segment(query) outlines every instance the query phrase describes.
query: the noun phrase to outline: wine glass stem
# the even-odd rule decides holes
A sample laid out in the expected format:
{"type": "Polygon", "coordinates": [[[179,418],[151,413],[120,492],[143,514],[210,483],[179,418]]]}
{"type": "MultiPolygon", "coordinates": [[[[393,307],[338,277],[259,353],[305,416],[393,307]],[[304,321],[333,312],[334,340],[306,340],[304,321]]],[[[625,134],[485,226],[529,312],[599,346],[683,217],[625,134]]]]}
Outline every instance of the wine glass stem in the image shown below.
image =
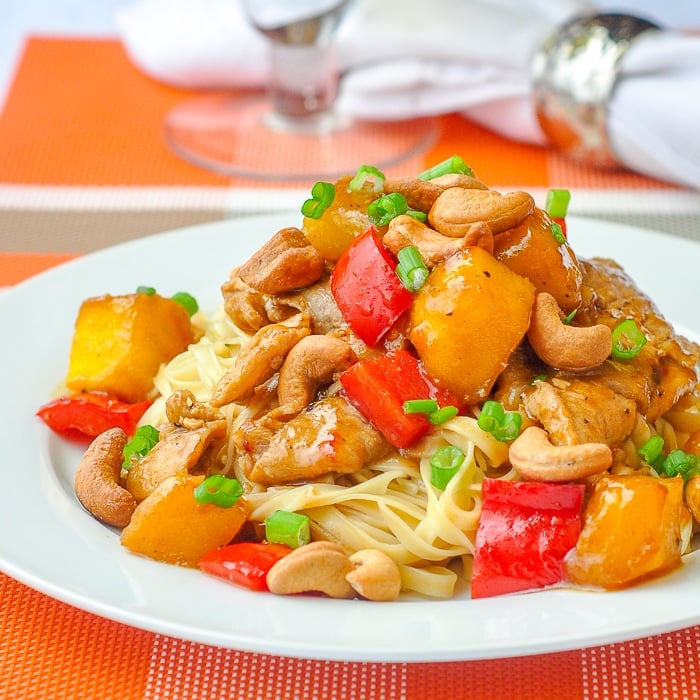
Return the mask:
{"type": "Polygon", "coordinates": [[[268,93],[271,104],[271,113],[267,120],[269,126],[276,130],[317,133],[330,128],[333,121],[332,108],[336,95],[338,78],[335,63],[334,48],[332,44],[312,45],[287,44],[273,40],[270,44],[270,77],[268,83],[268,93]]]}

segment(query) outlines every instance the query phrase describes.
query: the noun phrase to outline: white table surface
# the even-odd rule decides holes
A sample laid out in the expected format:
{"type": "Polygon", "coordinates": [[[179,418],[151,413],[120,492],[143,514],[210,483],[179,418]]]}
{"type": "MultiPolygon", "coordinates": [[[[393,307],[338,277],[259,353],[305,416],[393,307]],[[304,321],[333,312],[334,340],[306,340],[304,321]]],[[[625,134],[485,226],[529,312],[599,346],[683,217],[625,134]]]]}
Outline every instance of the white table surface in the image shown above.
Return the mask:
{"type": "MultiPolygon", "coordinates": [[[[67,36],[116,36],[116,31],[113,19],[115,8],[137,0],[0,0],[0,108],[3,103],[11,82],[14,71],[20,57],[24,39],[27,35],[36,34],[67,36]]],[[[691,26],[700,29],[700,0],[620,0],[616,2],[609,0],[601,0],[597,3],[600,8],[641,14],[667,26],[691,26]]]]}

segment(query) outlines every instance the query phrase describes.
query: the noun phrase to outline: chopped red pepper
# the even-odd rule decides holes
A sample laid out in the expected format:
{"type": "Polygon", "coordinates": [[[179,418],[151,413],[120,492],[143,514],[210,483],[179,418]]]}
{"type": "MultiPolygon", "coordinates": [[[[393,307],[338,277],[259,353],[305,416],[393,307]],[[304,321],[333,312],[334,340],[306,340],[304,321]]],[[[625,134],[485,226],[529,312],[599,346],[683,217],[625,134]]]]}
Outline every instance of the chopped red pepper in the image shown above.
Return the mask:
{"type": "Polygon", "coordinates": [[[477,532],[471,584],[471,598],[480,598],[544,587],[562,581],[564,577],[563,561],[566,554],[576,545],[581,527],[581,512],[585,485],[530,482],[515,482],[486,478],[482,485],[482,511],[477,532]]]}
{"type": "Polygon", "coordinates": [[[96,436],[111,428],[118,427],[123,429],[127,435],[133,435],[142,416],[150,405],[150,400],[130,404],[122,401],[108,394],[99,392],[83,392],[78,394],[60,397],[40,407],[36,414],[53,430],[58,432],[77,431],[89,436],[96,436]]]}
{"type": "Polygon", "coordinates": [[[241,542],[224,546],[205,555],[199,562],[199,568],[205,572],[224,579],[232,583],[257,591],[269,591],[266,581],[267,574],[274,564],[293,550],[289,547],[281,544],[254,542],[241,542]]]}
{"type": "Polygon", "coordinates": [[[375,346],[400,317],[412,304],[413,296],[403,285],[395,272],[396,262],[390,252],[380,241],[375,230],[371,228],[354,240],[339,258],[331,274],[331,291],[342,314],[351,329],[369,346],[375,346]]]}
{"type": "Polygon", "coordinates": [[[552,217],[552,220],[557,223],[558,223],[561,228],[562,232],[563,235],[566,240],[567,236],[567,230],[566,221],[564,217],[552,217]]]}
{"type": "Polygon", "coordinates": [[[440,407],[451,405],[460,407],[458,400],[448,392],[433,385],[424,372],[420,361],[407,350],[399,350],[387,354],[362,360],[354,364],[339,377],[347,399],[396,448],[407,448],[420,438],[431,426],[425,414],[405,414],[403,406],[405,401],[420,399],[435,399],[440,407]]]}

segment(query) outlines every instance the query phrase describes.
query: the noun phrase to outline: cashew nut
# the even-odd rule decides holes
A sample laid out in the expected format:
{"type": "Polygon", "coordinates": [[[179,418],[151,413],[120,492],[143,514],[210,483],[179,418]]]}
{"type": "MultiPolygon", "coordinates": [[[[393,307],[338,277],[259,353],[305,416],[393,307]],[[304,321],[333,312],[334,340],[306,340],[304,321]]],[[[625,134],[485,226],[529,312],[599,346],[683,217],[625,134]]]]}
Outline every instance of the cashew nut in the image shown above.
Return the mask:
{"type": "Polygon", "coordinates": [[[352,569],[352,563],[341,546],[327,541],[316,541],[300,547],[276,562],[268,572],[266,579],[269,590],[277,594],[288,595],[304,593],[322,593],[332,598],[354,598],[354,590],[345,577],[352,569]]]}
{"type": "Polygon", "coordinates": [[[238,273],[243,282],[258,291],[272,295],[306,287],[320,279],[325,269],[325,262],[319,251],[313,247],[300,229],[290,226],[279,231],[239,269],[238,273]]]}
{"type": "Polygon", "coordinates": [[[355,568],[346,575],[346,579],[360,596],[366,599],[374,601],[393,601],[397,599],[401,590],[401,579],[399,567],[389,556],[380,550],[374,549],[364,549],[358,551],[350,556],[350,561],[355,568]]]}
{"type": "Polygon", "coordinates": [[[77,469],[74,479],[74,489],[77,497],[86,510],[102,522],[115,527],[123,527],[128,524],[136,507],[136,502],[131,493],[122,487],[119,482],[123,457],[122,453],[127,440],[125,432],[120,428],[112,428],[102,433],[95,438],[86,451],[77,469]]]}
{"type": "Polygon", "coordinates": [[[573,481],[604,472],[611,466],[613,458],[611,448],[603,443],[587,443],[575,445],[552,445],[546,431],[536,426],[529,426],[509,446],[509,460],[521,477],[534,481],[557,482],[573,481]]]}
{"type": "Polygon", "coordinates": [[[219,379],[210,402],[212,406],[219,407],[245,397],[257,387],[272,377],[281,366],[287,354],[296,343],[310,333],[309,320],[305,315],[299,314],[286,321],[265,326],[254,335],[250,343],[240,351],[233,366],[219,379]]]}
{"type": "Polygon", "coordinates": [[[459,187],[469,189],[488,189],[486,185],[476,178],[471,176],[454,173],[427,180],[416,178],[387,178],[384,183],[384,191],[388,193],[397,192],[403,195],[406,199],[408,206],[412,209],[428,213],[438,197],[442,192],[451,187],[459,187]]]}
{"type": "Polygon", "coordinates": [[[582,328],[562,323],[562,313],[554,297],[550,293],[542,292],[537,294],[534,301],[529,329],[527,335],[530,344],[535,352],[547,365],[559,369],[573,372],[589,370],[599,366],[608,358],[612,349],[612,334],[610,328],[602,323],[582,328]]]}
{"type": "Polygon", "coordinates": [[[493,236],[488,225],[481,222],[472,224],[466,234],[461,238],[457,238],[445,236],[412,217],[407,215],[401,215],[392,219],[382,242],[396,255],[403,248],[407,246],[415,246],[419,251],[427,267],[431,269],[455,253],[471,246],[479,246],[493,253],[493,236]]]}
{"type": "Polygon", "coordinates": [[[493,234],[497,234],[518,225],[535,210],[534,199],[526,192],[516,192],[501,194],[492,190],[467,189],[460,187],[450,187],[440,194],[429,211],[428,220],[432,227],[445,235],[452,237],[460,237],[466,234],[471,224],[478,222],[488,222],[493,234]]]}
{"type": "Polygon", "coordinates": [[[346,369],[357,360],[356,354],[346,342],[338,338],[324,335],[308,335],[300,340],[288,353],[280,370],[278,393],[280,405],[275,411],[275,417],[288,416],[296,414],[313,401],[316,392],[320,386],[331,383],[335,376],[346,369]]]}

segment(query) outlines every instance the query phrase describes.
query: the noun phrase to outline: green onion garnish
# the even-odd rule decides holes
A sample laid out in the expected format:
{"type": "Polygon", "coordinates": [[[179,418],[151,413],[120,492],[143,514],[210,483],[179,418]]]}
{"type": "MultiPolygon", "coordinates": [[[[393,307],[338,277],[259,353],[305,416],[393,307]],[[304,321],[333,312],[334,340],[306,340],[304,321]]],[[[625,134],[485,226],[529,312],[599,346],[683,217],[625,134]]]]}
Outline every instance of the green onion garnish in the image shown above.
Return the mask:
{"type": "Polygon", "coordinates": [[[557,243],[561,244],[566,243],[566,238],[564,235],[563,230],[560,224],[556,222],[552,222],[550,229],[554,238],[557,243]]]}
{"type": "Polygon", "coordinates": [[[456,406],[448,405],[428,414],[428,421],[433,425],[440,425],[450,419],[458,415],[459,410],[456,406]]]}
{"type": "Polygon", "coordinates": [[[123,460],[122,468],[129,470],[140,458],[145,456],[159,441],[159,432],[153,425],[143,425],[138,428],[133,436],[126,444],[122,452],[123,460]]]}
{"type": "Polygon", "coordinates": [[[198,311],[199,307],[197,301],[193,296],[186,292],[176,292],[172,297],[172,299],[184,307],[190,316],[193,316],[198,311]]]}
{"type": "Polygon", "coordinates": [[[449,445],[438,448],[431,458],[430,461],[431,484],[437,488],[444,490],[450,481],[459,470],[463,463],[465,458],[464,452],[456,446],[449,445]]]}
{"type": "Polygon", "coordinates": [[[403,405],[404,414],[429,414],[438,410],[438,404],[436,400],[430,399],[416,399],[405,401],[403,405]]]}
{"type": "Polygon", "coordinates": [[[474,175],[471,169],[460,156],[455,155],[448,158],[418,175],[418,179],[430,180],[443,175],[450,174],[464,174],[470,176],[474,175]]]}
{"type": "Polygon", "coordinates": [[[423,260],[419,251],[415,246],[406,246],[397,252],[398,264],[396,268],[396,273],[405,288],[412,292],[417,292],[423,285],[429,276],[429,271],[423,260]]]}
{"type": "Polygon", "coordinates": [[[680,449],[676,449],[671,451],[663,461],[660,466],[659,471],[670,477],[681,475],[685,483],[693,476],[700,474],[700,458],[696,455],[691,453],[687,453],[680,449]]]}
{"type": "Polygon", "coordinates": [[[421,211],[410,209],[409,208],[406,212],[407,215],[423,223],[427,220],[427,214],[421,211]]]}
{"type": "Polygon", "coordinates": [[[136,292],[138,293],[142,293],[151,296],[155,294],[156,292],[155,288],[150,286],[141,285],[137,287],[136,292]]]}
{"type": "Polygon", "coordinates": [[[544,374],[539,374],[534,377],[530,383],[532,385],[539,381],[546,381],[548,377],[547,374],[542,373],[544,374]]]}
{"type": "Polygon", "coordinates": [[[578,310],[579,309],[575,309],[569,313],[563,320],[563,324],[566,325],[570,325],[578,310]]]}
{"type": "Polygon", "coordinates": [[[612,356],[619,359],[631,359],[636,357],[647,342],[647,338],[641,331],[633,319],[627,319],[616,326],[612,332],[612,356]]]}
{"type": "Polygon", "coordinates": [[[361,165],[358,169],[356,175],[350,181],[348,185],[348,190],[354,192],[365,190],[365,183],[370,182],[372,186],[370,191],[377,192],[382,192],[385,179],[385,175],[380,170],[373,166],[369,165],[361,165]]]}
{"type": "Polygon", "coordinates": [[[294,548],[300,547],[310,542],[310,520],[307,515],[298,513],[281,510],[277,510],[264,520],[265,532],[265,539],[271,543],[284,544],[294,548]]]}
{"type": "Polygon", "coordinates": [[[319,219],[325,210],[333,203],[335,196],[335,186],[327,182],[319,181],[314,184],[311,190],[311,198],[306,200],[302,205],[301,212],[306,218],[319,219]]]}
{"type": "Polygon", "coordinates": [[[664,442],[663,438],[658,435],[654,435],[647,440],[638,450],[638,454],[651,466],[656,469],[660,469],[664,458],[663,452],[664,442]]]}
{"type": "Polygon", "coordinates": [[[477,421],[480,428],[484,431],[492,434],[495,439],[501,442],[508,442],[513,440],[519,435],[522,425],[522,416],[516,411],[510,412],[506,412],[498,401],[486,401],[483,406],[477,421]]]}
{"type": "Polygon", "coordinates": [[[194,489],[194,498],[200,504],[212,504],[224,508],[231,508],[239,499],[243,493],[243,489],[240,483],[237,479],[229,478],[219,474],[215,474],[205,478],[203,482],[194,489]]]}
{"type": "Polygon", "coordinates": [[[564,218],[566,217],[571,197],[571,192],[567,189],[550,189],[547,194],[545,204],[545,210],[551,217],[558,218],[564,218]]]}
{"type": "Polygon", "coordinates": [[[395,192],[383,196],[370,203],[368,207],[368,215],[373,224],[380,226],[385,226],[394,218],[402,214],[408,213],[408,206],[405,197],[399,193],[395,192]]]}

